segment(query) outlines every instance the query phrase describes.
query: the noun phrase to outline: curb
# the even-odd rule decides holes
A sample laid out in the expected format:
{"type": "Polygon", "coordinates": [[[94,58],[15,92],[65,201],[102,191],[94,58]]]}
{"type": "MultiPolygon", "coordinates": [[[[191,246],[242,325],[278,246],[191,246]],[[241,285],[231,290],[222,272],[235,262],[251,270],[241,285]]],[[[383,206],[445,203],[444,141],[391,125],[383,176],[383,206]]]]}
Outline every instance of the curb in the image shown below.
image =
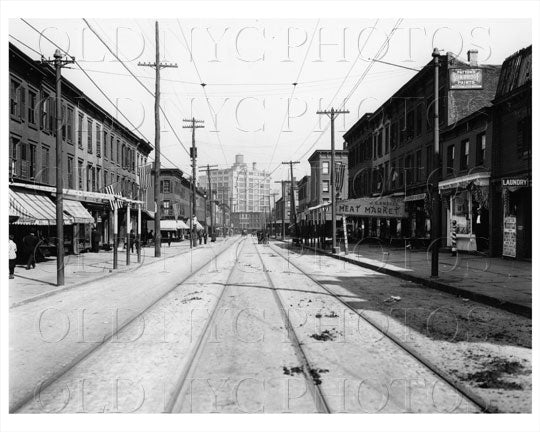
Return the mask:
{"type": "MultiPolygon", "coordinates": [[[[434,289],[458,296],[465,297],[477,302],[513,313],[530,319],[532,316],[532,308],[527,306],[502,300],[498,298],[475,292],[426,278],[403,273],[399,271],[393,270],[367,263],[343,256],[333,254],[330,252],[314,248],[310,246],[302,245],[303,248],[343,261],[381,273],[419,284],[434,289]]],[[[277,239],[280,241],[289,244],[289,242],[277,239]]]]}
{"type": "Polygon", "coordinates": [[[137,270],[146,265],[149,265],[183,255],[185,253],[189,252],[189,248],[188,251],[159,259],[158,261],[154,261],[150,263],[144,263],[144,261],[132,267],[126,267],[120,270],[111,270],[110,268],[108,273],[106,272],[99,277],[78,282],[45,292],[10,304],[9,309],[13,309],[38,300],[72,289],[82,286],[86,284],[96,282],[106,278],[111,278],[129,271],[137,270]]]}

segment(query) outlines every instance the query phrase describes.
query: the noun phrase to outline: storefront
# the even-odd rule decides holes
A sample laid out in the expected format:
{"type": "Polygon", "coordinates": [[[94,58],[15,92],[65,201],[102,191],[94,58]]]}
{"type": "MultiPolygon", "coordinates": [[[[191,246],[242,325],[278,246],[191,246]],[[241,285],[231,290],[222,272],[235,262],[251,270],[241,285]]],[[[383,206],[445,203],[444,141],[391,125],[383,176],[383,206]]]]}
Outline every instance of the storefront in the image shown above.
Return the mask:
{"type": "Polygon", "coordinates": [[[532,258],[532,190],[530,178],[522,177],[520,178],[503,178],[501,182],[502,191],[503,213],[503,244],[502,255],[509,258],[528,259],[532,258]]]}
{"type": "Polygon", "coordinates": [[[490,172],[479,172],[439,182],[439,189],[442,195],[443,213],[442,221],[443,225],[442,233],[446,236],[446,243],[447,247],[452,247],[452,233],[455,229],[458,250],[470,252],[481,251],[487,251],[489,244],[489,188],[490,172]]]}

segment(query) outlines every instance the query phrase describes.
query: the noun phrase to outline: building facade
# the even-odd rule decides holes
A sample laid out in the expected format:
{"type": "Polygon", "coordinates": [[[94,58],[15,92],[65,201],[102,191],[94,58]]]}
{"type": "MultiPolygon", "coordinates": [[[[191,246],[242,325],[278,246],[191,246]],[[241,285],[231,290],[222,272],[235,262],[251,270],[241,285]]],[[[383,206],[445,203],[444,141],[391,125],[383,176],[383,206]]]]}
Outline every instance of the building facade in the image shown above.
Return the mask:
{"type": "MultiPolygon", "coordinates": [[[[353,218],[355,231],[359,237],[369,236],[386,238],[397,237],[429,239],[431,235],[430,206],[430,181],[434,164],[433,143],[434,66],[432,60],[373,113],[364,115],[344,136],[347,148],[351,153],[349,169],[353,174],[350,180],[354,198],[366,197],[389,196],[404,200],[407,215],[406,219],[353,218]]],[[[500,66],[477,64],[477,51],[469,51],[467,62],[449,53],[439,56],[439,126],[442,136],[461,120],[490,105],[497,86],[500,66]],[[469,78],[469,84],[463,84],[462,76],[469,78]]]]}
{"type": "Polygon", "coordinates": [[[530,260],[532,256],[532,45],[515,53],[504,61],[495,97],[493,101],[493,157],[490,196],[492,202],[490,219],[491,233],[491,255],[530,260]]]}
{"type": "MultiPolygon", "coordinates": [[[[91,216],[85,223],[79,223],[75,220],[66,227],[66,247],[75,252],[88,247],[93,241],[90,234],[93,227],[98,231],[101,245],[112,243],[113,226],[110,206],[104,192],[106,187],[112,185],[116,194],[126,198],[125,204],[131,200],[144,201],[144,209],[153,211],[153,201],[145,201],[146,195],[139,187],[138,168],[147,165],[152,146],[98,105],[67,79],[62,78],[62,127],[56,132],[55,72],[53,68],[32,58],[10,43],[9,49],[10,93],[9,167],[10,171],[10,188],[15,194],[21,187],[54,197],[51,187],[56,186],[56,133],[62,134],[63,155],[62,166],[63,182],[69,207],[81,204],[91,216]]],[[[130,229],[136,229],[137,213],[132,211],[132,220],[126,221],[126,206],[119,210],[119,234],[122,239],[130,229]]],[[[42,235],[55,236],[55,224],[49,224],[47,229],[41,227],[42,235]]],[[[25,231],[15,221],[13,231],[25,231]]],[[[151,215],[145,211],[145,217],[151,215]]]]}
{"type": "MultiPolygon", "coordinates": [[[[310,180],[311,185],[310,196],[310,207],[321,204],[331,202],[331,172],[330,168],[331,158],[331,150],[315,150],[308,159],[310,166],[311,173],[310,180]]],[[[348,199],[348,150],[335,150],[336,178],[336,199],[348,199]]]]}

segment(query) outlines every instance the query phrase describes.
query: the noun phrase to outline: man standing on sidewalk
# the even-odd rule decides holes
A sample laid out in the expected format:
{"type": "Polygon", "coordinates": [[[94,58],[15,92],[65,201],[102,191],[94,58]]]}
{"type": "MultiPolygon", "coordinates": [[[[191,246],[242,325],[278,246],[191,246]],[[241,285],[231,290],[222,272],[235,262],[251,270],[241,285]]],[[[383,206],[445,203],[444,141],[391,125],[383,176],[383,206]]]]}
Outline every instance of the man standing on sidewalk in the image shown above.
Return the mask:
{"type": "Polygon", "coordinates": [[[11,234],[9,236],[9,277],[10,279],[14,279],[14,271],[16,263],[17,253],[17,246],[13,240],[15,235],[11,234]]]}
{"type": "Polygon", "coordinates": [[[26,269],[35,268],[35,262],[36,264],[35,257],[36,251],[39,241],[38,237],[35,235],[34,231],[32,231],[27,235],[23,239],[23,248],[27,256],[27,262],[26,269]]]}

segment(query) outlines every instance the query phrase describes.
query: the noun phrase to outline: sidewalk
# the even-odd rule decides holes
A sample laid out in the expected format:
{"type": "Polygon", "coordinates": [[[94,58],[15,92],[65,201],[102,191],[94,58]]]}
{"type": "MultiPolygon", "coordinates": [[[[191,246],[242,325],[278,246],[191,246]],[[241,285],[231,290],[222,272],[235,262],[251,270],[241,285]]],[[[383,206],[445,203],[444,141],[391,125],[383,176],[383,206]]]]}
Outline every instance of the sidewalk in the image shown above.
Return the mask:
{"type": "MultiPolygon", "coordinates": [[[[35,269],[26,270],[25,265],[17,265],[15,272],[15,278],[9,280],[9,300],[10,306],[17,305],[26,300],[59,289],[66,289],[127,271],[133,271],[142,266],[190,251],[189,240],[172,243],[170,247],[166,244],[162,244],[160,258],[154,258],[154,247],[142,247],[141,252],[141,262],[138,264],[136,250],[130,254],[130,265],[126,266],[126,252],[123,248],[118,250],[118,268],[113,271],[113,251],[101,251],[97,253],[88,252],[77,255],[66,255],[64,262],[65,267],[64,271],[65,283],[61,288],[56,285],[56,257],[51,257],[42,262],[37,263],[35,269]]],[[[217,238],[215,243],[211,243],[199,245],[194,249],[208,247],[213,244],[223,241],[223,238],[217,238]]]]}
{"type": "MultiPolygon", "coordinates": [[[[342,251],[337,255],[333,255],[327,250],[322,251],[318,248],[317,253],[322,253],[354,264],[441,290],[530,317],[532,305],[532,263],[499,258],[492,258],[469,254],[460,254],[453,258],[449,252],[440,252],[439,259],[439,278],[431,278],[431,254],[425,251],[412,251],[402,248],[363,244],[359,245],[351,244],[347,255],[342,251]]],[[[303,247],[315,251],[315,249],[304,245],[303,247]]]]}

